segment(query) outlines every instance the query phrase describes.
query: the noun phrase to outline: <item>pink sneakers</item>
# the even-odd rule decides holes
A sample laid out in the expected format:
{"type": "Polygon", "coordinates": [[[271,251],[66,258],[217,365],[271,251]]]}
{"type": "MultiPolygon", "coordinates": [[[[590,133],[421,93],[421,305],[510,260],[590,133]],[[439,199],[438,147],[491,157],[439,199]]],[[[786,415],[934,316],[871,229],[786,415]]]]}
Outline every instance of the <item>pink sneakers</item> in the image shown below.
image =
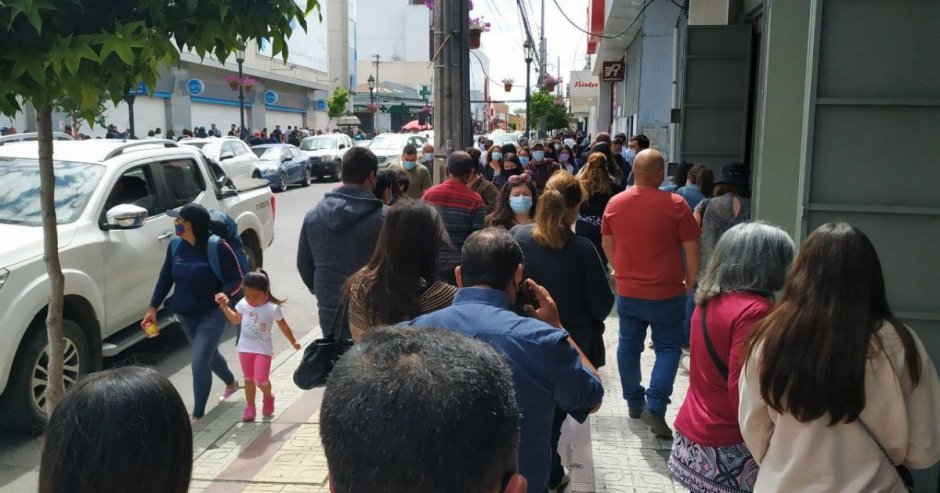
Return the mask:
{"type": "Polygon", "coordinates": [[[230,396],[240,389],[239,381],[235,380],[232,384],[225,387],[222,394],[221,393],[219,401],[223,401],[230,396]]]}
{"type": "Polygon", "coordinates": [[[274,397],[273,395],[270,397],[264,397],[263,400],[262,415],[265,417],[269,417],[273,415],[275,409],[274,404],[274,397]]]}
{"type": "Polygon", "coordinates": [[[256,407],[252,405],[246,407],[243,416],[243,422],[253,422],[256,417],[256,407]]]}

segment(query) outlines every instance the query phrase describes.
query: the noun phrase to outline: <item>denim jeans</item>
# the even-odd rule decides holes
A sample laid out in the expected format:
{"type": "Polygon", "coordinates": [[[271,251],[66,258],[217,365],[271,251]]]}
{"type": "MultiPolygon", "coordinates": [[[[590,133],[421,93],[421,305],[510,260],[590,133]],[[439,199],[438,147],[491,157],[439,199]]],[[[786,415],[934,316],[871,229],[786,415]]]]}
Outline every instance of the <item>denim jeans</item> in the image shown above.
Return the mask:
{"type": "Polygon", "coordinates": [[[672,299],[654,301],[618,296],[617,305],[620,326],[619,343],[617,353],[619,369],[624,397],[630,409],[648,409],[664,417],[671,396],[680,358],[683,339],[683,322],[687,297],[681,295],[672,299]],[[640,355],[643,351],[647,327],[651,327],[654,350],[656,355],[648,389],[644,389],[641,383],[640,355]]]}
{"type": "Polygon", "coordinates": [[[685,305],[685,311],[683,323],[683,332],[684,338],[683,343],[683,347],[689,347],[690,343],[691,324],[691,320],[696,304],[695,305],[696,288],[693,288],[693,291],[688,296],[685,305]]]}
{"type": "Polygon", "coordinates": [[[218,348],[226,323],[221,310],[213,310],[201,315],[178,315],[184,333],[191,345],[191,364],[193,380],[194,406],[192,416],[199,418],[203,416],[212,384],[212,373],[216,374],[226,385],[233,384],[235,378],[218,348]]]}

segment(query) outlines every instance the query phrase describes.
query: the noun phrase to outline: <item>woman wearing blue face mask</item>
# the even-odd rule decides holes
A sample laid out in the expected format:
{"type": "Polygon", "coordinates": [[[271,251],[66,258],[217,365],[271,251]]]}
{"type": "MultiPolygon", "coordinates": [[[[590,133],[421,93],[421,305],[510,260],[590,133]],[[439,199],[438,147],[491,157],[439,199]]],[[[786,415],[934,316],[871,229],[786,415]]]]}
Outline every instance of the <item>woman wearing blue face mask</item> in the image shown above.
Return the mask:
{"type": "MultiPolygon", "coordinates": [[[[571,228],[577,217],[579,208],[586,195],[577,178],[568,173],[560,172],[553,175],[548,181],[539,201],[534,224],[514,227],[511,232],[521,248],[525,262],[525,276],[542,285],[551,293],[557,307],[561,324],[584,354],[597,369],[605,364],[605,350],[603,339],[604,322],[614,304],[614,296],[609,286],[605,270],[595,249],[591,242],[572,233],[571,228]]],[[[551,438],[552,459],[549,486],[552,491],[558,490],[567,476],[557,451],[562,426],[567,414],[556,405],[551,438]]]]}
{"type": "Polygon", "coordinates": [[[508,178],[506,184],[502,189],[502,197],[494,212],[486,217],[486,225],[501,227],[508,229],[520,224],[531,224],[535,217],[537,198],[535,183],[527,173],[517,174],[508,178]]]}
{"type": "Polygon", "coordinates": [[[522,167],[525,168],[531,160],[531,156],[530,151],[528,147],[521,147],[518,152],[518,158],[522,167]]]}
{"type": "Polygon", "coordinates": [[[484,169],[483,177],[490,181],[494,181],[495,177],[500,174],[502,167],[503,154],[498,145],[493,145],[487,152],[487,165],[484,169]]]}
{"type": "Polygon", "coordinates": [[[227,243],[220,241],[217,246],[221,280],[210,265],[208,248],[211,233],[209,212],[201,205],[193,203],[184,205],[180,210],[167,211],[168,216],[173,217],[177,238],[168,245],[166,256],[148,309],[141,323],[141,327],[145,327],[156,321],[157,310],[163,303],[171,289],[175,287],[173,296],[167,301],[167,306],[177,314],[184,333],[193,348],[191,358],[194,398],[193,423],[203,416],[212,384],[212,373],[216,374],[226,385],[221,397],[223,400],[239,389],[239,385],[218,348],[226,322],[214,299],[217,293],[223,292],[230,296],[237,294],[241,288],[242,274],[234,253],[227,243]]]}
{"type": "Polygon", "coordinates": [[[532,159],[525,168],[536,182],[537,190],[542,190],[550,176],[560,169],[559,165],[549,157],[549,150],[554,150],[549,146],[547,147],[540,143],[532,147],[532,159]]]}

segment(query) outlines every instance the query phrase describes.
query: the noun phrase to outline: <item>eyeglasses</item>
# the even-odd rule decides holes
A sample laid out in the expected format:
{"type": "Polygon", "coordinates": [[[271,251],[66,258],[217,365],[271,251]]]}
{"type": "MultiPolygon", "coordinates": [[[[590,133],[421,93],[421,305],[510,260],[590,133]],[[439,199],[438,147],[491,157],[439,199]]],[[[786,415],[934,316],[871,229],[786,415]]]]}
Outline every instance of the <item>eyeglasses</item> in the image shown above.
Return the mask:
{"type": "Polygon", "coordinates": [[[513,175],[508,178],[508,184],[515,185],[523,183],[529,183],[533,180],[528,172],[524,172],[517,175],[513,175]]]}

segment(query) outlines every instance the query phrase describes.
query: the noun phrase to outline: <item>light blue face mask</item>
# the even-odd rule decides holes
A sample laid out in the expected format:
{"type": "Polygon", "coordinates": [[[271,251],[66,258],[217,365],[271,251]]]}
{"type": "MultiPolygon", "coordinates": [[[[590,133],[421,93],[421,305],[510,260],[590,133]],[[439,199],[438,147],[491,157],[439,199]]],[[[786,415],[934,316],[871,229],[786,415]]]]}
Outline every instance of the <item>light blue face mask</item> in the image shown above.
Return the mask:
{"type": "Polygon", "coordinates": [[[530,158],[527,156],[519,156],[520,164],[523,166],[527,165],[529,161],[530,158]]]}
{"type": "Polygon", "coordinates": [[[633,163],[632,162],[636,156],[636,152],[632,149],[627,148],[625,154],[625,158],[629,163],[633,163]]]}
{"type": "Polygon", "coordinates": [[[532,152],[532,159],[536,161],[540,161],[544,159],[544,151],[537,150],[532,152]]]}
{"type": "Polygon", "coordinates": [[[403,163],[403,167],[407,170],[411,170],[415,168],[417,164],[416,161],[404,161],[403,163]]]}
{"type": "Polygon", "coordinates": [[[494,161],[498,161],[502,159],[503,154],[500,152],[493,152],[491,155],[491,160],[494,161]]]}
{"type": "Polygon", "coordinates": [[[514,213],[520,214],[529,212],[532,206],[533,200],[531,196],[521,195],[519,196],[510,197],[510,206],[514,213]]]}

